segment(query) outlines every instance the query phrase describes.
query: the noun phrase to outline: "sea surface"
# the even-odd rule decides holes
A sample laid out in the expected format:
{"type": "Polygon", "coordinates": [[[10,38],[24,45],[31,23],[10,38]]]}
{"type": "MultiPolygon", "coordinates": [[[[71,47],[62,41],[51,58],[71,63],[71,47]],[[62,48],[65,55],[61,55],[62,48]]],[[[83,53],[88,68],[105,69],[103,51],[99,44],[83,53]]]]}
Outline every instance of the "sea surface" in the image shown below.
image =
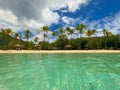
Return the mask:
{"type": "Polygon", "coordinates": [[[103,53],[101,54],[0,54],[0,90],[120,90],[120,55],[119,53],[115,54],[111,53],[107,54],[103,53]]]}

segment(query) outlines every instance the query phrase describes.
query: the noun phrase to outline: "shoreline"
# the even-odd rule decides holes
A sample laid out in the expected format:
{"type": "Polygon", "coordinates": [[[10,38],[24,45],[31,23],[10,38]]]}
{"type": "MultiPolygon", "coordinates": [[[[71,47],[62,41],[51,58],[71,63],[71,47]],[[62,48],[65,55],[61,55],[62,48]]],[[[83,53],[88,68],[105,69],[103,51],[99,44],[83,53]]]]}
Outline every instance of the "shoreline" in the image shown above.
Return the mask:
{"type": "Polygon", "coordinates": [[[3,54],[1,53],[6,54],[4,53],[8,54],[7,53],[9,54],[14,53],[12,54],[17,53],[120,53],[120,50],[0,50],[0,54],[3,54]]]}

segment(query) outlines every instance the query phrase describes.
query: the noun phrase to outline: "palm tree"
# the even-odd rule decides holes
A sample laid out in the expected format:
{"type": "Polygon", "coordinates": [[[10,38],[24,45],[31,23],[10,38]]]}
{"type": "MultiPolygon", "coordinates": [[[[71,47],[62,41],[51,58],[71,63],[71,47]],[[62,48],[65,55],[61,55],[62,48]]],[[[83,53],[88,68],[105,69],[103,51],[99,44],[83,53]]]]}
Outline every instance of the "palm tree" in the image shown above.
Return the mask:
{"type": "Polygon", "coordinates": [[[20,40],[22,40],[22,35],[20,33],[19,36],[20,40]]]}
{"type": "Polygon", "coordinates": [[[103,32],[104,37],[106,37],[108,31],[106,31],[108,30],[104,28],[102,32],[103,32]]]}
{"type": "Polygon", "coordinates": [[[108,39],[111,35],[112,37],[112,32],[110,32],[106,29],[104,27],[103,31],[102,31],[105,38],[105,48],[108,48],[108,39]]]}
{"type": "Polygon", "coordinates": [[[79,31],[77,33],[77,37],[78,39],[78,34],[80,34],[80,38],[81,38],[83,33],[84,33],[84,28],[85,30],[86,26],[85,24],[81,24],[76,26],[76,30],[79,31]]]}
{"type": "Polygon", "coordinates": [[[1,33],[4,34],[5,34],[5,29],[1,29],[1,33]]]}
{"type": "Polygon", "coordinates": [[[65,30],[67,31],[67,35],[69,35],[71,29],[68,25],[65,30]]]}
{"type": "Polygon", "coordinates": [[[47,26],[43,26],[42,29],[44,33],[43,35],[44,39],[44,42],[46,40],[48,31],[49,31],[49,27],[47,26]]]}
{"type": "Polygon", "coordinates": [[[93,31],[93,34],[96,38],[96,35],[97,31],[95,29],[91,30],[93,31]]]}
{"type": "Polygon", "coordinates": [[[73,33],[74,35],[74,30],[72,29],[70,29],[69,32],[70,36],[71,34],[71,40],[72,38],[73,33]]]}
{"type": "Polygon", "coordinates": [[[15,33],[15,38],[18,38],[19,37],[19,33],[15,33]]]}
{"type": "Polygon", "coordinates": [[[105,48],[107,48],[107,40],[105,39],[107,39],[106,35],[107,37],[107,31],[108,33],[107,29],[104,28],[103,31],[102,30],[105,40],[105,48]]]}
{"type": "MultiPolygon", "coordinates": [[[[1,33],[6,36],[5,37],[8,41],[9,39],[8,34],[9,36],[12,32],[12,30],[8,28],[6,29],[1,29],[1,33]]],[[[7,43],[6,47],[7,45],[7,50],[9,46],[7,43]]]]}
{"type": "Polygon", "coordinates": [[[37,37],[36,36],[34,40],[35,44],[38,42],[39,38],[37,37]]]}
{"type": "Polygon", "coordinates": [[[59,31],[60,35],[63,35],[65,32],[63,28],[60,28],[59,31]]]}
{"type": "Polygon", "coordinates": [[[30,34],[30,30],[26,29],[28,30],[25,30],[25,37],[27,41],[26,47],[28,50],[29,46],[29,42],[30,34]]]}
{"type": "Polygon", "coordinates": [[[92,35],[94,35],[94,39],[93,37],[92,42],[93,49],[95,49],[99,48],[99,43],[100,43],[98,39],[97,41],[97,35],[96,34],[97,32],[94,28],[92,31],[92,35]]]}
{"type": "Polygon", "coordinates": [[[57,33],[54,31],[52,32],[53,40],[56,35],[57,37],[57,33]]]}
{"type": "Polygon", "coordinates": [[[86,37],[87,35],[90,39],[93,34],[93,30],[89,29],[88,29],[86,33],[86,37]]]}
{"type": "MultiPolygon", "coordinates": [[[[76,26],[77,34],[77,39],[79,34],[80,34],[80,38],[81,38],[83,33],[84,33],[84,28],[85,30],[86,26],[85,24],[80,24],[76,26]]],[[[81,50],[81,42],[79,40],[80,44],[80,47],[79,47],[81,50]]]]}
{"type": "MultiPolygon", "coordinates": [[[[86,37],[87,36],[90,38],[88,39],[92,41],[91,42],[93,42],[92,39],[92,37],[91,36],[95,34],[96,30],[94,30],[88,29],[86,33],[86,37]]],[[[93,47],[92,43],[91,44],[91,50],[93,47]]]]}
{"type": "Polygon", "coordinates": [[[12,30],[8,28],[6,29],[1,29],[2,33],[6,35],[10,35],[12,32],[12,30]]]}
{"type": "Polygon", "coordinates": [[[59,38],[65,40],[63,39],[67,38],[65,34],[61,35],[60,34],[59,38]]]}
{"type": "Polygon", "coordinates": [[[113,35],[112,32],[108,31],[110,32],[107,32],[107,37],[109,37],[113,35]]]}
{"type": "Polygon", "coordinates": [[[60,28],[59,31],[59,35],[60,33],[59,38],[60,38],[64,40],[66,37],[65,32],[63,28],[60,28]]]}
{"type": "Polygon", "coordinates": [[[30,36],[30,30],[27,29],[25,32],[25,37],[27,40],[28,43],[30,36]]]}

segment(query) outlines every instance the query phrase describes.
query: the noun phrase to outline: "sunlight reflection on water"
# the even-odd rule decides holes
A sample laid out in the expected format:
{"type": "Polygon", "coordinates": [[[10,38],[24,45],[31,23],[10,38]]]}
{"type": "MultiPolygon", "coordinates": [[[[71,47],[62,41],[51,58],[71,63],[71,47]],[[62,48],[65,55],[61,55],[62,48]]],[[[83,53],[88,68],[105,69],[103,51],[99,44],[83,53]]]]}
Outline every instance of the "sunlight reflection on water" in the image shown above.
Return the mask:
{"type": "Polygon", "coordinates": [[[13,54],[0,54],[0,90],[120,90],[120,74],[119,70],[120,66],[120,59],[119,61],[120,55],[118,54],[13,54]]]}

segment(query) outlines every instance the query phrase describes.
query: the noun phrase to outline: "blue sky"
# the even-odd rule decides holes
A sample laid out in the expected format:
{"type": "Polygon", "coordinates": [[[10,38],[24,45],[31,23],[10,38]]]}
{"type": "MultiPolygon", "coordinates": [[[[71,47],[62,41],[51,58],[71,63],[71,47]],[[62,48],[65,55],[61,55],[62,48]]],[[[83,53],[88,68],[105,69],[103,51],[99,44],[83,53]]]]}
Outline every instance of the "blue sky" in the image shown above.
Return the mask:
{"type": "MultiPolygon", "coordinates": [[[[100,31],[104,28],[105,28],[117,35],[120,31],[120,0],[33,0],[0,0],[0,28],[11,28],[13,31],[18,32],[22,32],[26,29],[30,29],[33,34],[32,35],[31,39],[37,36],[42,39],[43,39],[42,36],[43,32],[39,33],[43,25],[47,25],[49,26],[51,31],[58,30],[58,28],[63,27],[69,26],[72,28],[79,24],[84,23],[87,25],[87,28],[92,29],[97,29],[95,30],[100,31]]],[[[101,33],[98,33],[98,35],[101,35],[101,33]]]]}
{"type": "MultiPolygon", "coordinates": [[[[84,21],[85,20],[87,19],[89,22],[96,21],[98,21],[104,18],[109,17],[114,17],[115,14],[120,12],[120,0],[101,0],[103,1],[97,0],[92,0],[89,4],[84,6],[85,5],[81,6],[81,9],[80,9],[75,12],[60,12],[60,10],[56,11],[62,16],[60,17],[65,16],[75,19],[78,18],[84,21]]],[[[64,26],[67,24],[62,21],[59,21],[61,22],[57,24],[53,24],[51,27],[52,30],[57,29],[59,27],[64,26]]],[[[74,23],[76,26],[76,24],[80,24],[79,21],[74,23]]],[[[67,10],[67,8],[63,8],[65,9],[61,9],[63,10],[67,10]]],[[[103,24],[105,23],[100,23],[103,24]]]]}

